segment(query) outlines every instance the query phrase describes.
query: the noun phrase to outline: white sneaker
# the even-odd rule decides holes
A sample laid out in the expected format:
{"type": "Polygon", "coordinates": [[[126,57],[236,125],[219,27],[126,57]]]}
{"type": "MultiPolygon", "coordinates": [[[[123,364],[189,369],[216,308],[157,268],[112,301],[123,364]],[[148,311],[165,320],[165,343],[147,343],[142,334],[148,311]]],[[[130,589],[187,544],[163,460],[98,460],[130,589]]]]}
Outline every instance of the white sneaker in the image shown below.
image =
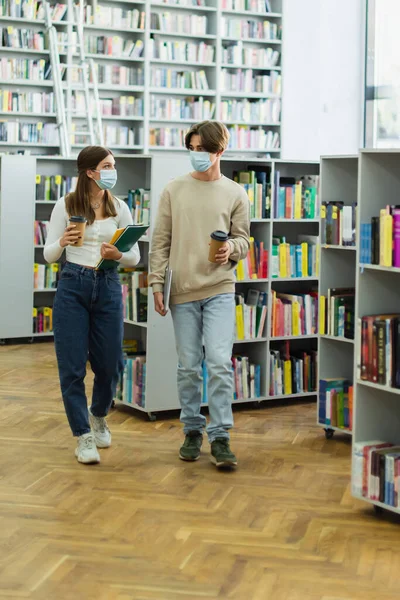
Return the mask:
{"type": "Polygon", "coordinates": [[[107,448],[111,446],[111,434],[106,421],[105,417],[97,417],[93,415],[89,407],[89,421],[93,432],[96,445],[99,448],[107,448]]]}
{"type": "Polygon", "coordinates": [[[90,432],[78,437],[78,445],[75,451],[75,455],[79,463],[89,464],[98,463],[100,462],[100,458],[95,442],[94,433],[90,432]]]}

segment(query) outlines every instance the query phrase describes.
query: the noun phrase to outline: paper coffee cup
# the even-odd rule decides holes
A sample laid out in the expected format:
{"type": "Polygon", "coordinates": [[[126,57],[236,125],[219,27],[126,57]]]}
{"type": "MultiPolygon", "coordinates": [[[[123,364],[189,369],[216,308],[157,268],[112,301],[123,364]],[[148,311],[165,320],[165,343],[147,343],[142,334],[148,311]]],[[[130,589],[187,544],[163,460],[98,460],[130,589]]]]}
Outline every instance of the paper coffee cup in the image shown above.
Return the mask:
{"type": "Polygon", "coordinates": [[[79,247],[83,245],[86,225],[86,220],[84,217],[80,216],[71,216],[69,220],[69,224],[71,225],[75,225],[74,231],[79,231],[80,233],[80,239],[79,239],[73,244],[75,247],[79,247]]]}
{"type": "Polygon", "coordinates": [[[208,258],[209,262],[216,263],[216,254],[218,251],[225,243],[228,239],[228,234],[219,230],[215,230],[211,235],[211,241],[209,251],[209,256],[208,258]]]}

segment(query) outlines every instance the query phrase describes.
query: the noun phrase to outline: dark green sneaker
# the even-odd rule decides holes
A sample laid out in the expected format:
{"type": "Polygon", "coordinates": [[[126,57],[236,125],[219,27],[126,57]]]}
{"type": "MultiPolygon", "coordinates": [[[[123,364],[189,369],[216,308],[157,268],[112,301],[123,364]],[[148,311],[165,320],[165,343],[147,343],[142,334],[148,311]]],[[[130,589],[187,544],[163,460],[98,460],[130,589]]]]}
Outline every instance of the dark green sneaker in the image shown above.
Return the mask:
{"type": "Polygon", "coordinates": [[[213,442],[211,444],[211,460],[218,468],[225,467],[233,467],[237,466],[237,459],[231,450],[230,447],[228,438],[218,438],[213,442]]]}
{"type": "Polygon", "coordinates": [[[180,449],[179,456],[182,460],[189,461],[195,461],[199,459],[201,447],[202,446],[203,436],[200,431],[191,431],[185,436],[185,440],[183,444],[180,449]]]}

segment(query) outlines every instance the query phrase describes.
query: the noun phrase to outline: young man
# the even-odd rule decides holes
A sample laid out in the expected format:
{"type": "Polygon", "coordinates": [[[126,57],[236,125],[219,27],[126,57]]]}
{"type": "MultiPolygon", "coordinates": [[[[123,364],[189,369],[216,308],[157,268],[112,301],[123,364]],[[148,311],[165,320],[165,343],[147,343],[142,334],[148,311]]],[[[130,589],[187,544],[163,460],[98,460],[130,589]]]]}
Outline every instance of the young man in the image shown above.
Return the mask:
{"type": "Polygon", "coordinates": [[[249,202],[245,191],[237,184],[220,173],[220,159],[229,142],[229,134],[223,123],[204,121],[192,127],[185,137],[185,145],[189,151],[193,172],[170,182],[161,194],[151,247],[149,284],[153,287],[155,310],[164,317],[163,291],[165,270],[168,263],[173,272],[170,302],[178,356],[178,389],[181,407],[181,420],[184,425],[185,440],[179,454],[181,460],[194,461],[199,459],[206,419],[200,412],[201,404],[203,343],[208,376],[208,396],[210,421],[206,431],[211,445],[211,458],[217,467],[232,467],[238,464],[229,444],[229,431],[233,425],[232,407],[233,380],[231,359],[235,328],[235,265],[246,257],[249,247],[249,202]],[[216,264],[208,261],[210,234],[216,230],[221,230],[229,234],[229,239],[215,256],[216,264]]]}

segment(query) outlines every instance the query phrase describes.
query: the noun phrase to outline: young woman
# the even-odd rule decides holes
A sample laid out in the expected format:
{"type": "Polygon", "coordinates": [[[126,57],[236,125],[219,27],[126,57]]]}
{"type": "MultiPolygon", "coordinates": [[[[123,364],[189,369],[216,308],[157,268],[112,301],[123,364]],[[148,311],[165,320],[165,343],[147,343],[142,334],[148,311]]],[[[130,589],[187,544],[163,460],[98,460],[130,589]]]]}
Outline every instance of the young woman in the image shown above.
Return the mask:
{"type": "Polygon", "coordinates": [[[124,254],[108,243],[117,228],[122,228],[132,223],[132,217],[126,204],[114,197],[110,192],[117,180],[114,156],[107,148],[92,145],[82,150],[77,159],[78,175],[76,190],[57,202],[52,213],[44,254],[45,259],[50,263],[57,261],[66,249],[66,262],[62,270],[54,302],[53,317],[55,344],[62,395],[67,416],[73,435],[79,439],[75,454],[79,462],[87,464],[100,462],[100,457],[97,449],[111,446],[111,435],[105,419],[112,403],[118,378],[122,368],[123,313],[122,308],[122,292],[117,268],[96,271],[95,267],[101,258],[113,260],[126,267],[135,266],[141,258],[137,244],[124,254]],[[95,376],[91,406],[88,411],[84,382],[88,358],[95,376]],[[73,246],[80,236],[75,225],[69,225],[69,218],[78,215],[86,219],[86,227],[82,246],[73,246]]]}

